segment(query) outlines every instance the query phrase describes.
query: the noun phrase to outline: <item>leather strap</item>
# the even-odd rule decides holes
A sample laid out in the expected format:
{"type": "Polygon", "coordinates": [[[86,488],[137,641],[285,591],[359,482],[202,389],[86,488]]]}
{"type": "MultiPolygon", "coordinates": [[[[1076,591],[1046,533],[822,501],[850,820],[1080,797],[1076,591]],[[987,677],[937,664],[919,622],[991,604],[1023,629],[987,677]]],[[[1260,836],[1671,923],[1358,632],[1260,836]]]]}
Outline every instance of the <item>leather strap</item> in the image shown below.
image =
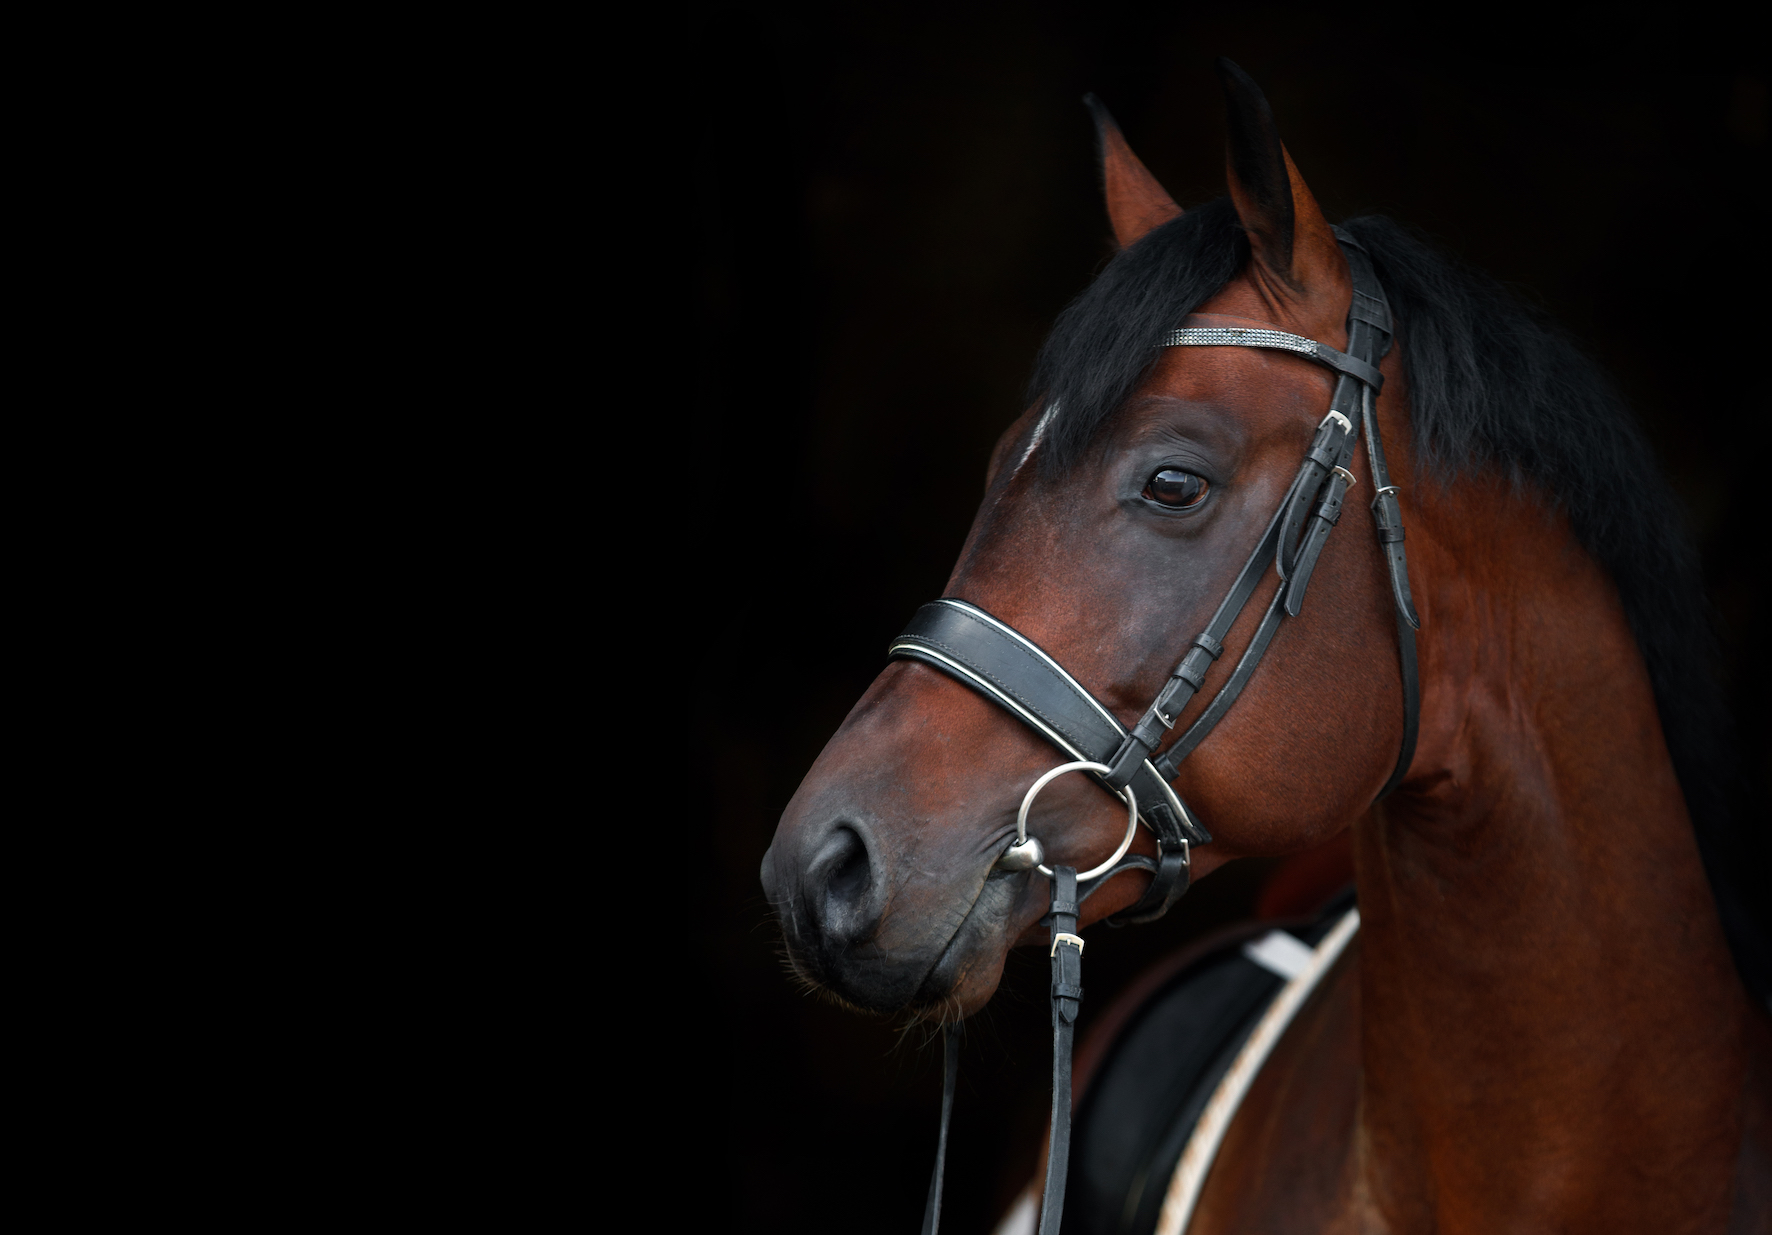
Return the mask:
{"type": "MultiPolygon", "coordinates": [[[[1102,875],[1080,884],[1079,907],[1112,878],[1129,870],[1141,870],[1152,874],[1153,878],[1141,900],[1132,906],[1103,920],[1108,925],[1116,928],[1153,920],[1160,916],[1186,893],[1191,883],[1191,852],[1186,841],[1174,845],[1159,837],[1157,859],[1138,854],[1128,854],[1102,875]]],[[[1038,924],[1051,927],[1052,919],[1050,911],[1038,924]]]]}
{"type": "Polygon", "coordinates": [[[1397,762],[1391,775],[1376,797],[1378,801],[1387,797],[1402,780],[1412,762],[1417,742],[1419,726],[1419,688],[1417,654],[1414,630],[1399,608],[1397,615],[1397,626],[1400,654],[1402,683],[1405,701],[1405,731],[1397,762]]]}
{"type": "Polygon", "coordinates": [[[1279,627],[1285,590],[1277,591],[1253,637],[1231,676],[1221,688],[1207,708],[1180,739],[1155,762],[1158,775],[1166,775],[1172,779],[1178,773],[1179,765],[1205,738],[1229,710],[1250,678],[1279,627]]]}
{"type": "Polygon", "coordinates": [[[944,1079],[937,1158],[927,1197],[921,1235],[937,1235],[939,1227],[945,1159],[953,1104],[956,1087],[960,1033],[960,1024],[942,1026],[944,1065],[944,1079]]]}
{"type": "Polygon", "coordinates": [[[1110,879],[1125,870],[1138,869],[1152,872],[1153,878],[1141,899],[1132,906],[1105,919],[1106,924],[1116,928],[1153,921],[1161,917],[1187,893],[1191,883],[1191,855],[1187,842],[1175,843],[1159,836],[1157,860],[1130,853],[1107,873],[1092,881],[1083,895],[1084,901],[1110,879]]]}
{"type": "MultiPolygon", "coordinates": [[[[889,645],[888,656],[920,660],[961,681],[1014,714],[1075,760],[1108,763],[1122,746],[1126,730],[1119,720],[1038,646],[979,607],[952,597],[921,606],[904,632],[889,645]]],[[[1197,823],[1166,781],[1160,780],[1148,760],[1140,760],[1114,790],[1129,782],[1138,801],[1141,816],[1159,839],[1179,843],[1208,844],[1211,835],[1197,823]]]]}
{"type": "MultiPolygon", "coordinates": [[[[1396,615],[1404,706],[1404,733],[1394,770],[1377,796],[1382,800],[1396,788],[1412,763],[1419,732],[1420,696],[1415,632],[1421,627],[1409,588],[1403,526],[1396,487],[1392,484],[1376,419],[1376,391],[1370,387],[1362,393],[1360,412],[1366,440],[1370,475],[1376,491],[1370,505],[1390,581],[1396,615]]],[[[1356,350],[1356,330],[1362,339],[1374,338],[1371,354],[1375,361],[1387,352],[1392,342],[1389,309],[1368,253],[1352,235],[1337,226],[1333,231],[1344,248],[1355,292],[1349,320],[1349,350],[1356,350]],[[1372,306],[1382,306],[1382,314],[1372,306]]]]}
{"type": "Polygon", "coordinates": [[[1346,408],[1332,407],[1331,414],[1324,417],[1288,494],[1282,503],[1281,528],[1276,548],[1278,574],[1282,581],[1289,580],[1295,569],[1301,546],[1301,535],[1326,478],[1335,466],[1342,465],[1350,452],[1349,439],[1353,418],[1357,416],[1357,398],[1344,400],[1338,385],[1338,403],[1346,402],[1346,408]]]}
{"type": "Polygon", "coordinates": [[[1367,398],[1363,408],[1370,471],[1378,491],[1371,504],[1381,550],[1385,558],[1394,601],[1404,699],[1405,729],[1398,760],[1377,798],[1387,797],[1398,785],[1410,766],[1418,739],[1420,705],[1417,654],[1415,634],[1421,623],[1414,609],[1408,581],[1403,528],[1395,487],[1391,483],[1375,418],[1374,400],[1367,398]]]}
{"type": "Polygon", "coordinates": [[[1414,609],[1408,579],[1404,545],[1405,535],[1396,488],[1391,484],[1381,440],[1378,436],[1373,408],[1369,405],[1362,410],[1367,427],[1366,437],[1370,470],[1378,490],[1370,504],[1387,567],[1392,591],[1399,618],[1407,624],[1412,632],[1420,628],[1420,620],[1414,609]]]}
{"type": "Polygon", "coordinates": [[[1075,1024],[1083,993],[1081,982],[1081,946],[1076,941],[1077,878],[1074,868],[1055,865],[1051,882],[1052,898],[1051,994],[1053,1026],[1053,1074],[1051,1131],[1046,1174],[1038,1230],[1040,1235],[1059,1235],[1067,1176],[1072,1094],[1072,1058],[1075,1024]]]}
{"type": "Polygon", "coordinates": [[[1301,612],[1304,593],[1330,531],[1339,520],[1343,501],[1348,490],[1350,473],[1338,465],[1320,493],[1321,499],[1306,530],[1291,572],[1285,583],[1285,609],[1288,616],[1298,616],[1301,612]]]}
{"type": "MultiPolygon", "coordinates": [[[[1147,753],[1155,748],[1202,684],[1211,664],[1222,654],[1223,642],[1271,562],[1279,529],[1280,515],[1278,511],[1203,632],[1196,636],[1189,649],[1147,711],[1128,736],[1147,753]]],[[[1133,752],[1122,748],[1110,762],[1115,768],[1133,752]]]]}

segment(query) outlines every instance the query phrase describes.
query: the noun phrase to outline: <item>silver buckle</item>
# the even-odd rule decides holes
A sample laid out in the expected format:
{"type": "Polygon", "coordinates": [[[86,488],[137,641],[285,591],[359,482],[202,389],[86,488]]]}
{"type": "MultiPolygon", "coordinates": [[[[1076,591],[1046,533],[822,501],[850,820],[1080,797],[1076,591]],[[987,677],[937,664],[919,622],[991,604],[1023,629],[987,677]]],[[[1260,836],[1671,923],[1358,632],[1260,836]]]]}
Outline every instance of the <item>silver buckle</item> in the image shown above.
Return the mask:
{"type": "Polygon", "coordinates": [[[1081,957],[1085,941],[1077,935],[1066,933],[1058,933],[1054,938],[1049,953],[1049,957],[1055,956],[1057,946],[1061,943],[1070,943],[1076,946],[1081,957]]]}

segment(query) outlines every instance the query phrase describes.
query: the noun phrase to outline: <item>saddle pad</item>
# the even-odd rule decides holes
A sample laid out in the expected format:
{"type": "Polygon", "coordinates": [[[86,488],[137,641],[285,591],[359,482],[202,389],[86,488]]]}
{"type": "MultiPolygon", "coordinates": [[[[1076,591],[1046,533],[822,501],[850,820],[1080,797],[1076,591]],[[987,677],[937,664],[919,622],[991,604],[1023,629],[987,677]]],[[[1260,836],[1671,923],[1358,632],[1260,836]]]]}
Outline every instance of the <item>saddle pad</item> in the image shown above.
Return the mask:
{"type": "Polygon", "coordinates": [[[1351,887],[1308,925],[1286,928],[1296,945],[1284,937],[1237,940],[1198,959],[1147,998],[1122,1029],[1082,1095],[1072,1132],[1069,1195],[1062,1228],[1065,1235],[1152,1235],[1169,1181],[1209,1098],[1273,1000],[1287,984],[1287,970],[1297,952],[1316,947],[1354,903],[1351,887]]]}

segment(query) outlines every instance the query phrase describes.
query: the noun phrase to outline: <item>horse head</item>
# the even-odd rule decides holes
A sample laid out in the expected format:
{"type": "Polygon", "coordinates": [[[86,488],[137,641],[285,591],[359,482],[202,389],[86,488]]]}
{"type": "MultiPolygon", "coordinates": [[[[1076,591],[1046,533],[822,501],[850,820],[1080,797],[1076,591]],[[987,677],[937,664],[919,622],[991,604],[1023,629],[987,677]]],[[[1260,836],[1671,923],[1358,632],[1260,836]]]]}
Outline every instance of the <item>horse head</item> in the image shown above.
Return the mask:
{"type": "MultiPolygon", "coordinates": [[[[1767,947],[1719,858],[1709,883],[1700,850],[1731,851],[1699,578],[1651,454],[1601,373],[1526,309],[1381,218],[1330,227],[1279,139],[1267,102],[1240,69],[1221,61],[1228,108],[1228,198],[1182,213],[1096,107],[1105,198],[1120,252],[1061,316],[1041,353],[1029,407],[996,443],[981,504],[940,604],[924,607],[785,810],[761,874],[800,973],[856,1006],[948,1020],[977,1010],[996,989],[1008,950],[1052,913],[1054,1112],[1043,1229],[1058,1229],[1081,941],[1073,935],[1069,869],[1098,868],[1125,843],[1130,803],[1154,830],[1133,835],[1138,858],[1091,884],[1076,921],[1145,920],[1171,903],[1184,854],[1198,878],[1233,858],[1311,849],[1350,828],[1359,887],[1358,954],[1336,969],[1349,1000],[1330,1002],[1267,1100],[1311,1115],[1249,1114],[1239,1170],[1215,1170],[1218,1229],[1279,1228],[1262,1211],[1382,1228],[1716,1230],[1764,1194],[1772,1122],[1772,1034],[1764,1018],[1767,947]],[[1035,800],[1019,840],[1030,789],[1085,751],[1096,781],[1060,776],[1035,800]],[[1401,542],[1404,513],[1426,621],[1418,623],[1401,542]],[[1356,517],[1330,535],[1346,498],[1374,509],[1376,537],[1356,517]],[[1314,1202],[1274,1179],[1340,1180],[1314,1202]],[[1750,1007],[1730,961],[1730,943],[1757,996],[1750,1007]]],[[[952,1093],[958,1035],[947,1035],[947,1090],[952,1093]]]]}
{"type": "MultiPolygon", "coordinates": [[[[1205,626],[1283,501],[1329,405],[1337,375],[1296,356],[1241,347],[1159,347],[1160,332],[1183,326],[1278,330],[1345,350],[1352,285],[1347,257],[1279,138],[1267,102],[1247,76],[1226,61],[1229,198],[1183,213],[1137,159],[1104,109],[1094,105],[1107,207],[1121,252],[1059,320],[1037,370],[1033,402],[995,445],[985,495],[943,595],[965,601],[1027,635],[1130,728],[1205,626]],[[1151,289],[1128,319],[1128,288],[1151,289]]],[[[794,963],[804,976],[862,1008],[967,1016],[994,993],[1009,947],[1033,933],[1049,902],[1045,876],[999,866],[1029,784],[1066,758],[1012,715],[928,664],[897,659],[877,677],[820,755],[786,810],[761,870],[794,963]]],[[[1405,716],[1392,597],[1381,548],[1363,526],[1327,538],[1303,610],[1283,626],[1235,705],[1181,768],[1173,787],[1213,839],[1191,857],[1196,879],[1235,857],[1303,851],[1343,831],[1370,806],[1396,765],[1405,716]]],[[[1127,809],[1099,785],[1073,775],[1054,782],[1035,802],[1027,825],[1051,862],[1090,868],[1115,849],[1126,829],[1127,809]]],[[[1408,418],[1394,355],[1375,412],[1391,454],[1407,467],[1408,418]]],[[[1247,649],[1280,581],[1270,570],[1224,640],[1219,680],[1247,649]]],[[[1084,904],[1083,925],[1137,903],[1151,875],[1122,873],[1084,904]]],[[[1211,681],[1174,720],[1173,741],[1209,705],[1211,681]]],[[[1364,456],[1350,463],[1356,494],[1373,492],[1364,456]]],[[[1155,839],[1141,827],[1132,851],[1155,854],[1155,839]]]]}

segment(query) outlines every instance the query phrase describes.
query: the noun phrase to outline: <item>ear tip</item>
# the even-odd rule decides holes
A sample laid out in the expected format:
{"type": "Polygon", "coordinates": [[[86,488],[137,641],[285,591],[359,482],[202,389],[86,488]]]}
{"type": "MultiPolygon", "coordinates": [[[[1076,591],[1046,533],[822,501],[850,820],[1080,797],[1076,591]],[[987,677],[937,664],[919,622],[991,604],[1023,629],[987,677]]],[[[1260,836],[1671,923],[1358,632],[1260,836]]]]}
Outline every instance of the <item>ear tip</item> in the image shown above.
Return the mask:
{"type": "Polygon", "coordinates": [[[1098,155],[1105,157],[1113,135],[1118,135],[1120,131],[1116,121],[1106,106],[1091,91],[1083,95],[1083,102],[1089,110],[1094,123],[1096,143],[1098,155]]]}
{"type": "Polygon", "coordinates": [[[1221,56],[1216,58],[1215,66],[1222,83],[1227,89],[1240,88],[1259,92],[1253,80],[1243,68],[1228,57],[1221,56]]]}

